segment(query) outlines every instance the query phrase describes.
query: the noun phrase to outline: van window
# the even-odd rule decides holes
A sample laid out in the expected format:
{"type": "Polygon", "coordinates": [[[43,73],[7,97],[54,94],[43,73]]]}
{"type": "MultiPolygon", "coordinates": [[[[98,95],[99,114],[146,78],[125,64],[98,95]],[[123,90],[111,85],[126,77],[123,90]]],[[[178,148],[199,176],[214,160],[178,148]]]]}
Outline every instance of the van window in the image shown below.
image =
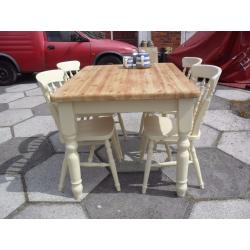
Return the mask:
{"type": "Polygon", "coordinates": [[[46,32],[48,41],[55,42],[71,42],[72,40],[72,35],[77,33],[73,32],[75,31],[48,31],[46,32]]]}

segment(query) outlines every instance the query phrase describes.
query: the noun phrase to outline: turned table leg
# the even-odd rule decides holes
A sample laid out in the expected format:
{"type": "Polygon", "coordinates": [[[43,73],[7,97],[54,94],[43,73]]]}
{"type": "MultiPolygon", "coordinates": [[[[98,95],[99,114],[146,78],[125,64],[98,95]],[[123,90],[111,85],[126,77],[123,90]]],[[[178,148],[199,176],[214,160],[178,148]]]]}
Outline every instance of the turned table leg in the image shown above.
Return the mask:
{"type": "Polygon", "coordinates": [[[190,143],[188,137],[192,127],[193,112],[194,100],[192,99],[180,99],[178,103],[178,133],[179,137],[178,141],[177,162],[176,181],[176,185],[177,195],[181,197],[183,197],[186,195],[187,187],[188,165],[189,157],[189,149],[190,143]]]}
{"type": "Polygon", "coordinates": [[[81,176],[80,165],[80,161],[79,156],[77,150],[78,146],[77,141],[77,133],[76,128],[74,111],[71,103],[60,103],[58,104],[60,123],[60,128],[63,135],[63,137],[65,144],[65,154],[68,167],[69,171],[72,191],[74,196],[76,200],[81,200],[83,194],[82,193],[83,189],[81,176]]]}

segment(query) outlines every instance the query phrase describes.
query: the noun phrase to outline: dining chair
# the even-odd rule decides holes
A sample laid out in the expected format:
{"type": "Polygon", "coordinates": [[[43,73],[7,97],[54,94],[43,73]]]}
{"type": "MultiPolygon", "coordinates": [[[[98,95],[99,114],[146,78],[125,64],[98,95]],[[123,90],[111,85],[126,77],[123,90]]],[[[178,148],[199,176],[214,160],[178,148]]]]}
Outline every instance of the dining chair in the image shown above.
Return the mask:
{"type": "Polygon", "coordinates": [[[198,57],[183,57],[182,59],[182,63],[183,73],[189,78],[190,78],[191,72],[190,70],[193,65],[200,65],[202,63],[202,59],[198,57]]]}
{"type": "MultiPolygon", "coordinates": [[[[182,60],[182,64],[183,72],[189,79],[190,77],[190,70],[193,65],[200,65],[202,63],[202,59],[197,57],[183,57],[182,60]]],[[[139,132],[139,136],[141,136],[143,132],[144,122],[145,118],[149,115],[150,115],[150,113],[144,112],[142,115],[141,120],[139,132]]],[[[167,114],[162,114],[162,116],[167,116],[167,114]]],[[[174,114],[173,112],[172,116],[174,114]]]]}
{"type": "MultiPolygon", "coordinates": [[[[142,160],[146,151],[147,151],[147,157],[144,174],[142,193],[146,193],[147,185],[151,167],[161,167],[176,166],[176,161],[172,160],[171,152],[169,152],[169,145],[177,144],[179,138],[178,133],[178,120],[174,117],[166,117],[158,116],[153,114],[145,118],[144,128],[141,142],[140,155],[142,160]],[[165,162],[152,164],[152,159],[154,146],[158,144],[165,144],[166,150],[168,157],[165,162]]],[[[190,145],[189,149],[190,155],[189,163],[193,163],[200,187],[200,188],[204,189],[204,183],[202,177],[199,163],[194,145],[194,141],[200,139],[200,129],[205,113],[208,108],[220,76],[222,71],[219,67],[211,65],[195,65],[191,67],[191,78],[198,83],[201,95],[197,99],[194,108],[193,114],[192,129],[189,135],[190,145]]]]}
{"type": "MultiPolygon", "coordinates": [[[[80,62],[76,60],[72,60],[74,61],[68,61],[57,63],[57,68],[62,70],[65,72],[66,78],[67,79],[69,79],[73,77],[80,69],[80,62]]],[[[121,130],[124,136],[125,139],[127,135],[122,117],[123,116],[119,113],[117,113],[117,118],[118,120],[114,119],[115,123],[119,123],[121,130]]],[[[93,117],[93,115],[91,115],[89,116],[84,116],[84,119],[88,119],[92,117],[93,117]]],[[[114,114],[104,114],[101,116],[111,116],[114,114]]]]}
{"type": "MultiPolygon", "coordinates": [[[[77,141],[79,145],[90,145],[91,148],[87,162],[80,162],[80,167],[109,167],[113,176],[114,181],[115,185],[117,191],[120,191],[120,185],[117,172],[115,163],[112,152],[111,145],[110,141],[111,141],[118,159],[120,162],[123,156],[120,145],[118,136],[116,130],[114,126],[114,122],[112,116],[107,117],[95,117],[90,120],[80,120],[76,119],[77,137],[77,141]],[[99,145],[104,143],[108,158],[109,163],[97,163],[93,162],[94,151],[93,149],[95,145],[99,145]]],[[[55,92],[57,88],[61,87],[65,80],[65,76],[64,71],[57,69],[59,70],[51,70],[39,73],[35,76],[41,88],[45,98],[56,124],[59,131],[59,137],[61,142],[64,143],[64,138],[60,128],[60,124],[58,108],[56,103],[51,102],[51,94],[55,92]]],[[[65,179],[67,172],[68,167],[67,164],[67,159],[65,154],[62,166],[61,171],[59,183],[58,187],[59,191],[63,191],[65,179]]]]}
{"type": "Polygon", "coordinates": [[[80,69],[80,62],[76,60],[72,60],[74,61],[68,61],[57,63],[57,68],[63,70],[65,73],[67,77],[67,79],[69,79],[75,75],[80,69]]]}

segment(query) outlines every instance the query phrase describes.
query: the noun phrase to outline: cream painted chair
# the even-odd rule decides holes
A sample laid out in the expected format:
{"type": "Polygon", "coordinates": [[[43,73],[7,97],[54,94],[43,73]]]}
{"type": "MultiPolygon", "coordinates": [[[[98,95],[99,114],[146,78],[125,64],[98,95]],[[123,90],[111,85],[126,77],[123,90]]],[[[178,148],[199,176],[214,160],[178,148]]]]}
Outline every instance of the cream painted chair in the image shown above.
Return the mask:
{"type": "MultiPolygon", "coordinates": [[[[141,144],[141,158],[142,160],[147,149],[147,159],[145,167],[144,178],[143,182],[142,193],[146,192],[149,175],[151,167],[161,167],[176,166],[176,161],[172,160],[171,152],[169,152],[169,145],[178,143],[178,130],[176,118],[163,117],[155,115],[145,117],[144,129],[141,144]],[[155,144],[165,144],[168,157],[167,162],[151,164],[155,144]]],[[[222,71],[220,67],[209,65],[196,65],[191,67],[191,78],[197,82],[200,88],[201,94],[197,100],[194,109],[192,130],[189,136],[190,144],[190,159],[189,163],[193,163],[200,186],[203,190],[204,186],[199,163],[194,145],[194,141],[200,138],[200,129],[205,113],[208,108],[220,76],[222,71]],[[201,82],[197,79],[203,79],[201,82]]]]}
{"type": "MultiPolygon", "coordinates": [[[[190,78],[190,70],[193,65],[200,65],[202,63],[202,59],[197,57],[183,57],[182,60],[183,73],[189,78],[190,78]]],[[[145,118],[151,113],[146,113],[146,112],[142,114],[140,127],[139,131],[139,135],[141,136],[143,131],[145,118]]],[[[162,116],[167,116],[167,114],[162,114],[162,116]]]]}
{"type": "Polygon", "coordinates": [[[193,65],[200,65],[202,63],[202,59],[197,57],[183,57],[182,59],[182,63],[183,73],[189,78],[190,78],[191,72],[190,70],[193,65]]]}
{"type": "MultiPolygon", "coordinates": [[[[76,60],[72,61],[69,61],[61,62],[57,64],[57,68],[62,70],[65,72],[66,78],[67,79],[69,79],[75,75],[80,69],[80,62],[76,60]]],[[[124,124],[122,117],[120,113],[117,113],[117,115],[118,121],[115,120],[116,123],[120,123],[119,124],[124,136],[125,139],[127,135],[124,124]]],[[[112,114],[104,114],[106,115],[101,115],[104,116],[112,116],[112,114]]],[[[91,117],[93,116],[88,116],[91,117]]]]}
{"type": "MultiPolygon", "coordinates": [[[[117,191],[120,191],[120,185],[118,177],[115,163],[112,152],[110,141],[111,140],[115,150],[119,162],[123,158],[119,142],[118,136],[115,129],[113,119],[110,115],[109,117],[96,117],[90,120],[82,120],[78,121],[76,118],[77,132],[77,141],[79,145],[91,145],[90,153],[88,158],[88,162],[82,162],[79,164],[83,167],[110,167],[111,171],[117,191]],[[109,161],[109,163],[93,163],[94,149],[94,145],[104,144],[105,145],[109,161]]],[[[64,71],[60,70],[51,70],[36,74],[36,78],[39,83],[45,97],[50,110],[57,126],[59,131],[60,141],[64,144],[64,138],[60,131],[60,126],[59,115],[57,107],[57,104],[50,101],[50,95],[58,88],[63,85],[65,78],[64,71]]],[[[58,188],[61,192],[63,190],[65,179],[67,172],[67,168],[66,155],[65,157],[62,166],[59,184],[58,188]]]]}
{"type": "Polygon", "coordinates": [[[68,61],[57,63],[57,68],[63,70],[65,73],[68,79],[69,79],[75,75],[73,74],[76,74],[80,69],[80,62],[76,60],[72,60],[74,61],[68,61]]]}

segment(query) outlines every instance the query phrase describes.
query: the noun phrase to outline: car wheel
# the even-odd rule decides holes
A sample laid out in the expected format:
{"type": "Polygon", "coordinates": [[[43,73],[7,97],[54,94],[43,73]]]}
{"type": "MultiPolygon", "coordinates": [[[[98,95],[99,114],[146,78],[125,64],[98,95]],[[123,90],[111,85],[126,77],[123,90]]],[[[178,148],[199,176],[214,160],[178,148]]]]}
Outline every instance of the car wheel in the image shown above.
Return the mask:
{"type": "Polygon", "coordinates": [[[0,61],[0,86],[12,84],[16,81],[17,77],[17,73],[16,69],[10,62],[6,61],[0,61]]]}
{"type": "Polygon", "coordinates": [[[100,60],[98,60],[97,64],[100,65],[115,64],[122,64],[122,63],[121,59],[117,56],[111,55],[105,55],[107,56],[103,56],[100,60]]]}

